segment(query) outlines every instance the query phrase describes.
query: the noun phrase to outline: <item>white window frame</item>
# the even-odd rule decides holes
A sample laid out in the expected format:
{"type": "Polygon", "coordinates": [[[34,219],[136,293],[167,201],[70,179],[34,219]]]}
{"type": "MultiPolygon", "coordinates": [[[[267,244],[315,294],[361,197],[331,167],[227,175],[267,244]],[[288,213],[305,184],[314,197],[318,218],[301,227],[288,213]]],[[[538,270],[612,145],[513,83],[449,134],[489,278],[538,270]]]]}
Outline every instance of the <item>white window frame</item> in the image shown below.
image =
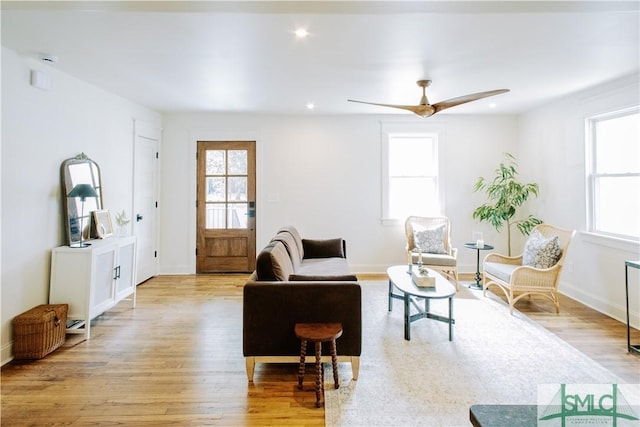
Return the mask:
{"type": "Polygon", "coordinates": [[[640,177],[640,172],[614,173],[598,173],[597,166],[596,150],[598,141],[596,141],[596,125],[601,122],[634,114],[640,114],[640,106],[633,107],[624,109],[587,118],[585,121],[586,132],[586,167],[587,193],[586,197],[587,203],[587,233],[598,239],[607,239],[617,241],[620,243],[631,242],[637,244],[640,240],[639,236],[623,235],[597,229],[598,220],[597,215],[598,210],[597,181],[599,177],[618,177],[622,178],[627,177],[633,178],[640,177]]]}
{"type": "Polygon", "coordinates": [[[439,204],[437,212],[433,215],[444,215],[445,199],[444,190],[445,186],[442,172],[443,170],[442,165],[444,141],[446,139],[445,126],[442,122],[419,123],[401,122],[381,122],[381,173],[382,183],[381,188],[382,192],[381,197],[381,221],[383,225],[393,225],[404,224],[406,218],[395,218],[390,215],[390,184],[389,161],[389,146],[391,138],[399,135],[406,136],[426,136],[435,139],[434,149],[436,158],[437,170],[435,178],[439,204]]]}

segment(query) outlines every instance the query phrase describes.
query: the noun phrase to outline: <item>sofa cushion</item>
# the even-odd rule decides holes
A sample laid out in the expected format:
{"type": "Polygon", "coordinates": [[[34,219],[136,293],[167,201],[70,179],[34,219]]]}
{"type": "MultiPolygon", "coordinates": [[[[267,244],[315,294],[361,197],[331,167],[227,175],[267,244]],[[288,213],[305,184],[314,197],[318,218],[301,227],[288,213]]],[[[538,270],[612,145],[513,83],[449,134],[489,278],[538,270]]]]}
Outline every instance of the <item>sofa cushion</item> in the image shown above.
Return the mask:
{"type": "Polygon", "coordinates": [[[415,247],[423,252],[438,254],[446,254],[444,243],[445,224],[434,228],[429,228],[429,229],[415,225],[413,230],[415,247]]]}
{"type": "Polygon", "coordinates": [[[294,271],[298,268],[301,262],[302,258],[296,242],[294,238],[290,233],[286,232],[281,232],[272,238],[272,241],[278,241],[282,242],[286,249],[288,253],[292,263],[294,271]]]}
{"type": "Polygon", "coordinates": [[[302,240],[304,251],[304,259],[321,258],[326,258],[335,257],[344,258],[343,245],[343,239],[339,238],[334,239],[325,239],[321,240],[303,239],[302,240]]]}
{"type": "Polygon", "coordinates": [[[309,275],[293,273],[289,277],[289,281],[330,281],[334,282],[351,281],[358,281],[357,276],[353,274],[343,275],[309,275]]]}
{"type": "Polygon", "coordinates": [[[510,283],[510,278],[513,272],[519,265],[498,263],[492,262],[485,262],[483,266],[484,272],[489,274],[507,283],[510,283]]]}
{"type": "Polygon", "coordinates": [[[256,261],[256,269],[258,280],[269,281],[284,281],[288,280],[290,274],[294,272],[292,263],[288,253],[283,243],[276,241],[268,244],[259,254],[256,261]]]}
{"type": "Polygon", "coordinates": [[[335,277],[340,276],[349,276],[353,274],[350,270],[346,259],[344,258],[332,257],[334,258],[320,258],[304,259],[299,268],[295,273],[298,275],[307,276],[320,276],[324,277],[333,276],[335,277]]]}
{"type": "Polygon", "coordinates": [[[278,231],[278,234],[283,233],[289,233],[294,239],[298,247],[299,254],[301,259],[305,257],[301,236],[296,228],[292,226],[285,226],[278,231]]]}
{"type": "Polygon", "coordinates": [[[523,255],[523,265],[531,266],[535,268],[549,268],[555,265],[561,257],[562,251],[559,244],[559,238],[557,235],[547,238],[541,234],[538,230],[534,230],[529,237],[525,245],[523,255]]]}

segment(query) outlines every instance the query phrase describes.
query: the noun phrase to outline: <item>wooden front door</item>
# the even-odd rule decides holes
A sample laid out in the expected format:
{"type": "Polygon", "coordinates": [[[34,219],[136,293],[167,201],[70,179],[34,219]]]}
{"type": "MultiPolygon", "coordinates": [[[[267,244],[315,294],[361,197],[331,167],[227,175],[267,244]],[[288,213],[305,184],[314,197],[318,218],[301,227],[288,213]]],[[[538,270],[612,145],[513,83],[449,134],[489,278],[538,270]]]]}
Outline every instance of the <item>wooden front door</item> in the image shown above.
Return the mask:
{"type": "Polygon", "coordinates": [[[196,273],[227,272],[252,272],[255,268],[256,239],[255,228],[256,213],[255,200],[256,189],[255,180],[255,141],[235,141],[229,142],[207,141],[198,141],[197,156],[197,242],[196,273]]]}

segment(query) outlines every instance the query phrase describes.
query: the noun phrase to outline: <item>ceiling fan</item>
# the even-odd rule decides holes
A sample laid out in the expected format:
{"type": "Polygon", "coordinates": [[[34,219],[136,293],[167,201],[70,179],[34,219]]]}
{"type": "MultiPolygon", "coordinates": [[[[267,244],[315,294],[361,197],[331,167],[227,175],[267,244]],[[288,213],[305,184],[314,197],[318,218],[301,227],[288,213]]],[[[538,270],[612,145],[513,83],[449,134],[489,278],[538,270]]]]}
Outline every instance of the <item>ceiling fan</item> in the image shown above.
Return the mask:
{"type": "Polygon", "coordinates": [[[424,90],[431,84],[431,80],[418,80],[417,85],[422,88],[422,96],[419,105],[399,105],[376,103],[353,100],[350,99],[347,101],[367,104],[402,109],[410,111],[423,118],[429,117],[442,110],[473,101],[507,92],[509,92],[509,89],[500,89],[476,93],[458,97],[443,101],[433,104],[429,104],[424,90]]]}

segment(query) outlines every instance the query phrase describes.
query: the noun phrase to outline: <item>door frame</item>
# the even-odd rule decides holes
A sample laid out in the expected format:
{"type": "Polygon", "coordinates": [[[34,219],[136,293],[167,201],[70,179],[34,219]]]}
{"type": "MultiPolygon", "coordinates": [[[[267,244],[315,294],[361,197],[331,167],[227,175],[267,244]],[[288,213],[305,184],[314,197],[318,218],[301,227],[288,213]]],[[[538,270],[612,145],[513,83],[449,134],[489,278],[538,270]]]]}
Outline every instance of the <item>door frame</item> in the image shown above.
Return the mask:
{"type": "MultiPolygon", "coordinates": [[[[198,141],[206,140],[211,141],[255,141],[256,155],[256,206],[259,207],[260,184],[259,175],[261,154],[259,132],[254,129],[234,129],[224,130],[202,129],[191,129],[189,132],[189,145],[190,149],[189,158],[189,167],[190,185],[189,189],[190,199],[189,232],[188,267],[190,274],[196,274],[197,220],[197,210],[196,206],[197,198],[197,145],[198,141]]],[[[256,209],[256,222],[255,226],[256,240],[256,246],[259,240],[258,236],[260,227],[261,220],[258,209],[256,209]]]]}

